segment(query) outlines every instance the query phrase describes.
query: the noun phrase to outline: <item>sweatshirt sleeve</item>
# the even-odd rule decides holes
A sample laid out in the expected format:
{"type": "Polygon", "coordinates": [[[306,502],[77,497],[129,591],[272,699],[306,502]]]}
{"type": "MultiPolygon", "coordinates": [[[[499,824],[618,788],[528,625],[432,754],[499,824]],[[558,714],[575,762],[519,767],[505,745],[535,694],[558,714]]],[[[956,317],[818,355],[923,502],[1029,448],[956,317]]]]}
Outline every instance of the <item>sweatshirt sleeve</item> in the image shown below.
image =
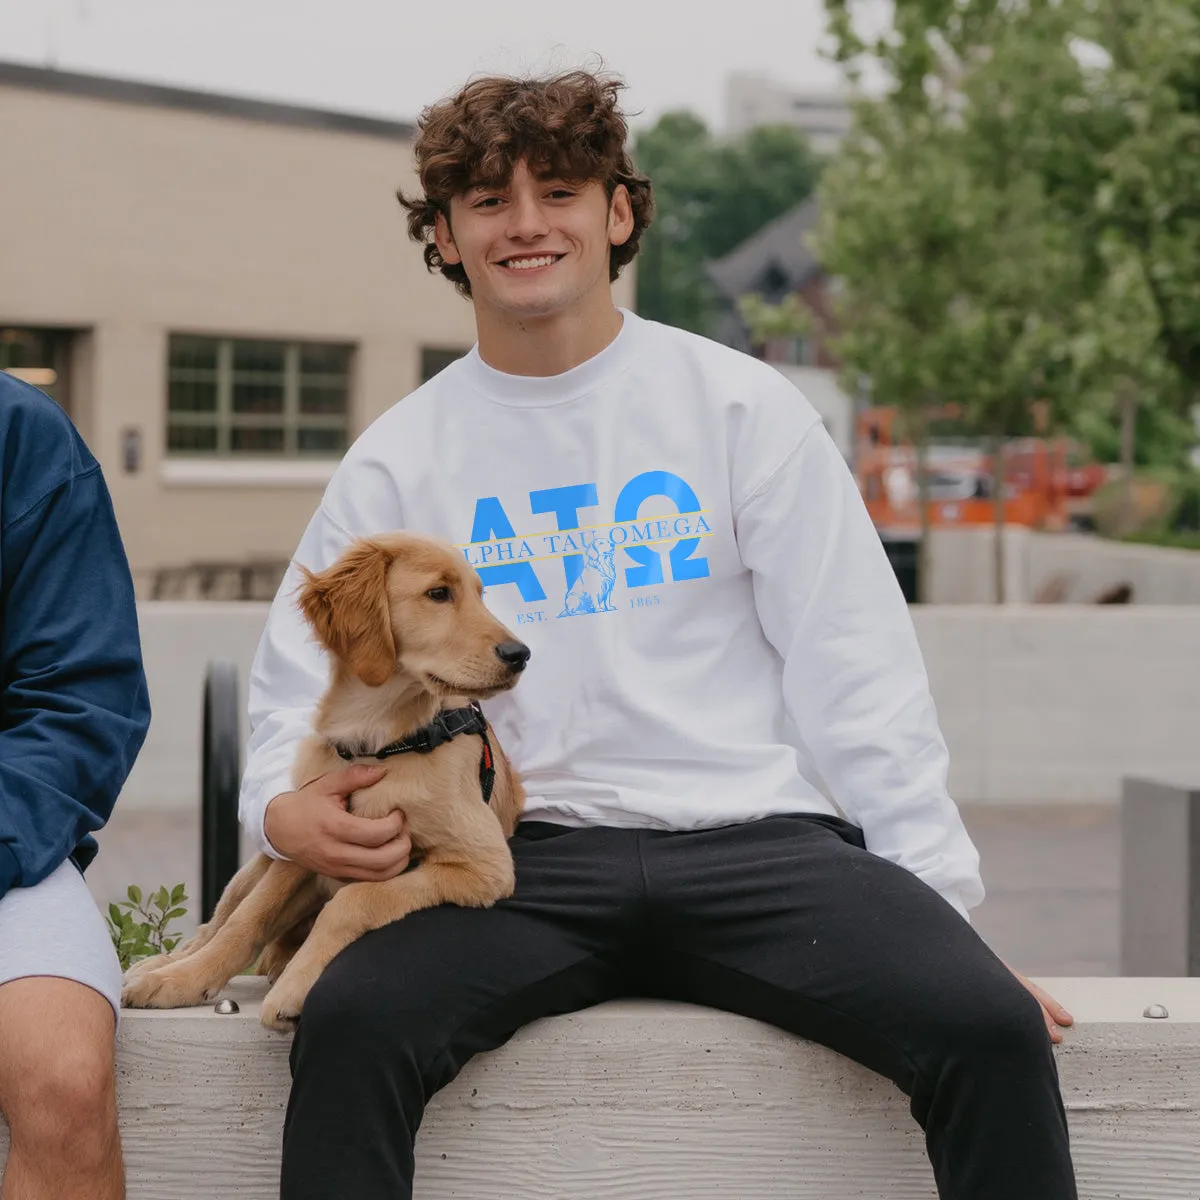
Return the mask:
{"type": "Polygon", "coordinates": [[[248,712],[251,728],[239,799],[239,818],[255,846],[272,857],[282,857],[269,842],[264,831],[265,812],[272,798],[293,788],[291,773],[300,742],[312,732],[312,717],[330,676],[327,656],[313,637],[295,601],[301,581],[300,565],[315,571],[329,567],[352,538],[321,506],[312,518],[273,602],[251,668],[248,686],[248,712]]]}
{"type": "Polygon", "coordinates": [[[935,889],[963,916],[984,897],[978,855],[947,791],[948,752],[940,731],[925,669],[907,605],[848,467],[819,420],[809,425],[783,460],[743,499],[734,516],[741,557],[752,573],[756,605],[766,635],[783,659],[783,685],[787,708],[835,802],[863,831],[868,850],[909,870],[935,889]]]}
{"type": "Polygon", "coordinates": [[[0,535],[4,572],[0,658],[3,682],[2,720],[0,724],[0,897],[13,886],[35,886],[65,860],[87,836],[105,824],[144,740],[150,717],[132,581],[109,495],[98,465],[73,475],[10,520],[0,535]]]}

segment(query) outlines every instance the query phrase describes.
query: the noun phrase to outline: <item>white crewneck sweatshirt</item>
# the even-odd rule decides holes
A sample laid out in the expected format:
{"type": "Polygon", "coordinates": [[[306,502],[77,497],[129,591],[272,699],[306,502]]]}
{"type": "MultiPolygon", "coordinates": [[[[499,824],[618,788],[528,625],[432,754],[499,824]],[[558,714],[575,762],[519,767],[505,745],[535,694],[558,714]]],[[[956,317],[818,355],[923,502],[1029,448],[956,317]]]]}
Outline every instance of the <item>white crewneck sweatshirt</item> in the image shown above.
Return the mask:
{"type": "Polygon", "coordinates": [[[491,369],[474,350],[382,415],[356,441],[333,476],[271,609],[249,680],[251,739],[241,795],[241,818],[256,844],[272,854],[262,825],[268,801],[290,788],[290,765],[328,678],[328,664],[294,604],[298,564],[323,570],[353,538],[405,528],[453,542],[480,572],[489,609],[533,650],[530,665],[515,691],[487,702],[486,711],[526,788],[528,819],[682,831],[804,812],[843,815],[863,829],[868,850],[913,871],[965,916],[983,897],[977,855],[946,788],[948,758],[908,609],[848,468],[806,398],[771,367],[706,339],[623,312],[622,331],[602,353],[553,378],[512,376],[491,369]]]}

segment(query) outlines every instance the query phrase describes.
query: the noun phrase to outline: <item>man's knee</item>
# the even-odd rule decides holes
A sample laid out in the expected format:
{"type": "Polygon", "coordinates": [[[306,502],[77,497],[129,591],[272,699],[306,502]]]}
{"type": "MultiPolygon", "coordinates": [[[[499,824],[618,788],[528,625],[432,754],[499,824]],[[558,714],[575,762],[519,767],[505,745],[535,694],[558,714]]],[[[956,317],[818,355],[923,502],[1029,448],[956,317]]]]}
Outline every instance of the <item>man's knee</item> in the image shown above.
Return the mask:
{"type": "Polygon", "coordinates": [[[1040,1005],[1030,992],[1014,977],[998,984],[993,981],[984,982],[969,996],[960,1000],[951,1019],[947,1019],[945,1048],[953,1056],[975,1061],[981,1065],[990,1060],[1016,1069],[1022,1063],[1046,1060],[1051,1045],[1040,1005]]]}
{"type": "Polygon", "coordinates": [[[72,1160],[102,1158],[115,1137],[116,1123],[113,1010],[103,997],[84,985],[58,978],[32,977],[13,981],[0,988],[0,1107],[10,1124],[14,1143],[37,1148],[45,1154],[69,1154],[72,1160]]]}
{"type": "Polygon", "coordinates": [[[427,994],[410,1004],[394,991],[380,991],[356,975],[326,968],[306,998],[292,1048],[291,1063],[294,1077],[321,1078],[327,1087],[383,1076],[404,1095],[424,1095],[430,1063],[442,1048],[444,1015],[436,997],[427,994]]]}
{"type": "Polygon", "coordinates": [[[62,1155],[79,1168],[101,1163],[111,1152],[117,1136],[115,1074],[111,1044],[76,1041],[54,1047],[26,1067],[23,1079],[5,1088],[7,1116],[14,1144],[47,1155],[62,1155]]]}
{"type": "Polygon", "coordinates": [[[395,997],[386,997],[366,982],[327,969],[317,980],[305,1000],[296,1034],[296,1045],[302,1049],[313,1048],[351,1055],[385,1055],[391,1058],[404,1052],[405,1047],[421,1040],[422,1014],[406,1011],[397,1011],[392,1007],[395,997]]]}

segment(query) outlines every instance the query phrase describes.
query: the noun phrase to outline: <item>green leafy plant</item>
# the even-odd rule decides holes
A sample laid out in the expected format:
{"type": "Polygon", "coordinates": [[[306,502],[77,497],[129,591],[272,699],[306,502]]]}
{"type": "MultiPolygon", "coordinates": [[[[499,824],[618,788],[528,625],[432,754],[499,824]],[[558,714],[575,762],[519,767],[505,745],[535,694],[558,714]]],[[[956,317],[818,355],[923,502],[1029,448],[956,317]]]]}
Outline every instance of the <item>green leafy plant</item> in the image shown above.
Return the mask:
{"type": "Polygon", "coordinates": [[[187,914],[185,903],[188,899],[184,883],[179,883],[169,891],[164,885],[146,899],[138,886],[129,885],[127,899],[108,905],[107,920],[110,934],[123,971],[139,960],[158,954],[170,952],[179,942],[181,936],[170,931],[170,923],[187,914]]]}

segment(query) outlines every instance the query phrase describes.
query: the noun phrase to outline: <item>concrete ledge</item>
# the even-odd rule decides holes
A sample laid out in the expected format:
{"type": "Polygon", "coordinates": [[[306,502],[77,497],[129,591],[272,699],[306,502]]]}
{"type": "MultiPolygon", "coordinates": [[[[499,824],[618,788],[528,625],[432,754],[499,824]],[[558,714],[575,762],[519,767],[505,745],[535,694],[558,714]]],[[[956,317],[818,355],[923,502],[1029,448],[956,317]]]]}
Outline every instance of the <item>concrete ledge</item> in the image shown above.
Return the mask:
{"type": "MultiPolygon", "coordinates": [[[[419,1200],[677,1200],[681,1197],[750,1200],[933,1200],[935,1193],[921,1138],[903,1096],[889,1083],[830,1052],[753,1021],[682,1004],[619,1002],[533,1024],[493,1054],[478,1057],[431,1105],[419,1139],[419,1200]]],[[[206,1200],[230,1196],[266,1200],[277,1195],[279,1143],[288,1084],[288,1038],[265,1031],[255,1019],[261,981],[240,979],[230,991],[242,1006],[238,1016],[217,1016],[208,1008],[124,1015],[119,1045],[120,1100],[131,1200],[206,1200]]],[[[1200,979],[1040,979],[1075,1015],[1077,1024],[1057,1053],[1083,1200],[1195,1200],[1200,1194],[1200,979]],[[1152,1002],[1167,1006],[1167,1020],[1146,1020],[1141,1013],[1152,1002]]],[[[8,1145],[0,1124],[0,1164],[8,1145]]]]}

